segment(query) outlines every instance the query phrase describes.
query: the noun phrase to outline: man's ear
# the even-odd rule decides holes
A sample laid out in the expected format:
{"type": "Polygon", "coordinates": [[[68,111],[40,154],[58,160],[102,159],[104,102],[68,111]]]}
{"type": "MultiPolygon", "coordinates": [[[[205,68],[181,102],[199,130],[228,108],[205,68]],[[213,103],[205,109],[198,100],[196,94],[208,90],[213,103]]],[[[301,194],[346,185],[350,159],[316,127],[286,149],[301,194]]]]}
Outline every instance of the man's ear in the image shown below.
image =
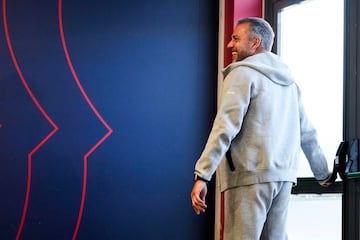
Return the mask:
{"type": "Polygon", "coordinates": [[[258,50],[259,46],[260,48],[261,43],[261,39],[258,37],[254,37],[252,41],[252,49],[254,50],[258,50]]]}

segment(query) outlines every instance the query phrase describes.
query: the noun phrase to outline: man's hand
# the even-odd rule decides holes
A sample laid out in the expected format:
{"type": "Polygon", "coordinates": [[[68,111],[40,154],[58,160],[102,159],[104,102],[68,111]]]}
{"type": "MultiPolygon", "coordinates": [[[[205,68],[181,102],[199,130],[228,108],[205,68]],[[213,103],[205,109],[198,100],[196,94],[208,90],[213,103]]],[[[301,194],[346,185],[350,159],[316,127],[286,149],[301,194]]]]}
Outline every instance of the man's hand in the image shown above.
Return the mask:
{"type": "Polygon", "coordinates": [[[198,181],[195,181],[191,194],[192,205],[194,209],[194,210],[198,216],[201,212],[205,212],[205,210],[207,207],[205,200],[207,192],[207,186],[206,182],[201,180],[196,180],[198,181]]]}
{"type": "Polygon", "coordinates": [[[328,174],[330,175],[326,178],[327,179],[321,180],[318,181],[321,186],[326,187],[327,187],[333,184],[335,181],[337,177],[336,173],[332,174],[328,174]]]}

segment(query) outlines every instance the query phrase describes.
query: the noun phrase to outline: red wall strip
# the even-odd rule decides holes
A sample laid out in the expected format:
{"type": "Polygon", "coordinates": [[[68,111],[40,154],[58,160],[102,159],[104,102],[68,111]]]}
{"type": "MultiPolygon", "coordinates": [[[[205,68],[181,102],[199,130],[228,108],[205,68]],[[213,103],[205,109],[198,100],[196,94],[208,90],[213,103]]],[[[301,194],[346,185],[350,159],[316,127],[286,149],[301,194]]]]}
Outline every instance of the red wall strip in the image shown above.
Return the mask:
{"type": "MultiPolygon", "coordinates": [[[[227,45],[230,40],[233,29],[238,19],[246,17],[262,17],[263,7],[263,0],[225,0],[224,12],[225,10],[224,19],[224,63],[224,67],[231,63],[231,51],[227,49],[227,45]]],[[[224,195],[225,194],[221,193],[220,202],[220,240],[223,240],[224,232],[224,217],[225,219],[224,212],[224,195]]]]}
{"type": "Polygon", "coordinates": [[[234,0],[234,25],[235,25],[238,19],[245,17],[263,17],[262,14],[262,0],[234,0]]]}
{"type": "Polygon", "coordinates": [[[225,0],[225,15],[224,24],[225,22],[224,31],[224,67],[231,63],[231,52],[227,50],[227,45],[230,40],[233,29],[236,24],[237,20],[244,17],[262,17],[263,8],[262,0],[225,0]]]}
{"type": "Polygon", "coordinates": [[[227,45],[231,38],[232,32],[233,32],[234,20],[234,0],[225,0],[225,4],[224,25],[224,67],[231,63],[231,51],[227,50],[227,45]]]}

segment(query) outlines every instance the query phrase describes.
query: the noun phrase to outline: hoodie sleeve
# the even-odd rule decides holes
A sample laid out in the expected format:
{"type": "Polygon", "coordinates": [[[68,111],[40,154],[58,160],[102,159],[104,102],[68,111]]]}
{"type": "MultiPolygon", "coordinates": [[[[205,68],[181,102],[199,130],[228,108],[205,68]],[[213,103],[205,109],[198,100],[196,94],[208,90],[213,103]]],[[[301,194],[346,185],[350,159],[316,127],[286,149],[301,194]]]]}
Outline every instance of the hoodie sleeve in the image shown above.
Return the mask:
{"type": "Polygon", "coordinates": [[[224,82],[220,97],[220,105],[211,130],[208,140],[200,157],[195,166],[195,173],[205,179],[209,181],[220,163],[229,147],[232,140],[239,132],[243,122],[243,120],[249,106],[252,92],[252,85],[249,77],[244,75],[238,67],[236,70],[231,71],[225,79],[224,82]]]}
{"type": "Polygon", "coordinates": [[[300,120],[301,140],[301,146],[304,153],[308,161],[315,178],[318,180],[322,180],[328,177],[329,173],[328,166],[326,159],[320,146],[317,138],[317,134],[316,130],[311,123],[308,118],[305,112],[303,104],[301,98],[301,93],[298,87],[299,105],[300,120]]]}

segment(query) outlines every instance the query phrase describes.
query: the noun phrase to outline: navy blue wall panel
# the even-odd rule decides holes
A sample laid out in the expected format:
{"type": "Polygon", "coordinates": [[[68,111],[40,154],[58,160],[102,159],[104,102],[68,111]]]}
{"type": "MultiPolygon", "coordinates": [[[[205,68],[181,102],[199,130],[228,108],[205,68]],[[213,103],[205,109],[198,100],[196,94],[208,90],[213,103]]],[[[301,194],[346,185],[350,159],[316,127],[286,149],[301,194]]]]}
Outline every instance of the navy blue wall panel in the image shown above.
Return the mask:
{"type": "Polygon", "coordinates": [[[213,239],[213,215],[211,210],[203,216],[196,216],[191,207],[189,195],[192,185],[193,166],[203,147],[210,129],[216,106],[216,90],[218,6],[217,1],[199,0],[149,0],[126,1],[104,0],[1,0],[0,49],[0,239],[170,239],[188,240],[195,239],[213,239]]]}

